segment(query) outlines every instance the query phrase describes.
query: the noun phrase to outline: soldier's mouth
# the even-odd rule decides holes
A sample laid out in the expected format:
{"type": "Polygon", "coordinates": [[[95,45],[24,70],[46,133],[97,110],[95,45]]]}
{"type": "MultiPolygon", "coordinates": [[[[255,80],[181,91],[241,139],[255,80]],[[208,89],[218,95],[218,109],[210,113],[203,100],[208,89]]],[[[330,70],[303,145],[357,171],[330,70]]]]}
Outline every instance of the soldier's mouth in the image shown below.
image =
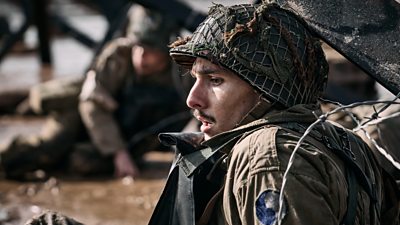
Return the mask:
{"type": "Polygon", "coordinates": [[[208,115],[205,113],[201,111],[197,110],[196,109],[193,113],[194,117],[198,120],[203,123],[204,122],[211,123],[215,123],[215,119],[212,116],[208,115]]]}
{"type": "Polygon", "coordinates": [[[200,128],[201,132],[206,133],[211,129],[212,125],[212,123],[208,121],[203,119],[202,117],[199,117],[197,118],[202,124],[200,128]]]}
{"type": "Polygon", "coordinates": [[[201,122],[202,124],[200,128],[200,129],[203,133],[207,133],[211,128],[214,123],[215,123],[215,119],[212,117],[206,114],[205,113],[198,110],[195,110],[193,113],[193,114],[197,120],[201,122]]]}

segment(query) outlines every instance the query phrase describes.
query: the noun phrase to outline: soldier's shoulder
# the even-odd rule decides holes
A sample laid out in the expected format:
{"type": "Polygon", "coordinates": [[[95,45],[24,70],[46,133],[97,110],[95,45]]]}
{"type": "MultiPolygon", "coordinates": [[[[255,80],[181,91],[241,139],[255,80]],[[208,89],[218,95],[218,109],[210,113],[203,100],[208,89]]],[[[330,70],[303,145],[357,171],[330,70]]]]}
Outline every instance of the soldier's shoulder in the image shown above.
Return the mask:
{"type": "Polygon", "coordinates": [[[115,54],[130,54],[131,50],[134,45],[134,42],[127,38],[121,37],[122,38],[117,38],[113,40],[106,44],[106,45],[100,54],[104,57],[106,57],[115,54]]]}
{"type": "Polygon", "coordinates": [[[280,128],[279,126],[273,125],[265,125],[244,133],[239,142],[246,141],[253,141],[251,142],[257,141],[255,142],[263,141],[267,141],[271,139],[271,138],[275,138],[276,134],[280,128]]]}
{"type": "Polygon", "coordinates": [[[244,133],[243,135],[232,149],[232,153],[230,156],[230,162],[235,164],[246,164],[247,171],[253,174],[268,170],[270,171],[279,169],[279,161],[276,149],[275,141],[275,137],[278,130],[278,127],[271,127],[261,127],[252,131],[244,133]]]}
{"type": "Polygon", "coordinates": [[[245,132],[242,136],[238,141],[235,149],[237,154],[243,154],[247,155],[248,154],[252,155],[255,152],[265,151],[265,153],[274,149],[275,149],[275,141],[276,137],[279,127],[275,126],[263,126],[248,132],[245,132]]]}
{"type": "Polygon", "coordinates": [[[130,39],[126,38],[118,38],[111,41],[107,44],[105,46],[97,57],[96,60],[96,66],[98,67],[106,64],[107,61],[112,60],[123,61],[130,60],[131,50],[134,45],[134,44],[130,39]]]}

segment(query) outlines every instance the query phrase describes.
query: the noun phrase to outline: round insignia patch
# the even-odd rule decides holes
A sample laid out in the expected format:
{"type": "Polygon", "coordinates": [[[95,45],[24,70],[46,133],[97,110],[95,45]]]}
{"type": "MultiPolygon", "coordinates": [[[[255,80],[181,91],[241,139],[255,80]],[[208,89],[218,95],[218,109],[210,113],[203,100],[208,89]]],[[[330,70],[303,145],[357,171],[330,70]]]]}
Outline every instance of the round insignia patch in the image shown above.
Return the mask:
{"type": "MultiPolygon", "coordinates": [[[[262,192],[257,199],[255,205],[257,218],[261,224],[266,225],[272,225],[277,224],[276,221],[278,219],[279,207],[279,192],[271,190],[267,190],[263,192],[262,192]]],[[[284,201],[283,204],[282,211],[283,209],[283,213],[282,220],[286,214],[287,207],[286,206],[286,201],[284,201]]]]}

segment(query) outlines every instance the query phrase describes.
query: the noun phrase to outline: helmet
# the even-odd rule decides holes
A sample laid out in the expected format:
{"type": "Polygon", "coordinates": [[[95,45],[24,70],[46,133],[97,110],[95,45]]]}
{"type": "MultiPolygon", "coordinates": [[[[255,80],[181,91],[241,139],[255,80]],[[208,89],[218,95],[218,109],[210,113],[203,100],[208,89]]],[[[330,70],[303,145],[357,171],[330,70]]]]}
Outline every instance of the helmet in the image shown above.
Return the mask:
{"type": "Polygon", "coordinates": [[[157,11],[146,8],[140,5],[135,4],[131,8],[129,12],[129,22],[127,25],[126,36],[131,39],[135,42],[141,44],[147,45],[168,52],[169,49],[170,39],[172,35],[176,35],[178,32],[178,27],[175,21],[171,19],[157,11]]]}
{"type": "Polygon", "coordinates": [[[227,7],[220,5],[215,5],[210,9],[208,17],[201,23],[192,36],[186,39],[180,39],[171,45],[170,55],[179,64],[191,67],[196,57],[203,57],[214,63],[224,66],[237,74],[251,85],[260,91],[272,102],[277,102],[286,107],[301,104],[314,103],[321,94],[326,84],[328,67],[320,42],[311,35],[304,22],[293,13],[280,8],[277,4],[265,4],[259,5],[244,4],[227,7]]]}

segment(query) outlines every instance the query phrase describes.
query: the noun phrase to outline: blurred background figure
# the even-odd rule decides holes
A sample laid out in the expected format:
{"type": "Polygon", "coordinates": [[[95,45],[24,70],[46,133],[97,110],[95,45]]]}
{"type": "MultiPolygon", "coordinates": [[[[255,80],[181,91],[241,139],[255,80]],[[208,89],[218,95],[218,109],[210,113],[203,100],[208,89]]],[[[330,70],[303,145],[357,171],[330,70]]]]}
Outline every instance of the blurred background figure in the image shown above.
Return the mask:
{"type": "Polygon", "coordinates": [[[134,4],[129,11],[129,22],[126,28],[126,36],[112,40],[105,47],[95,59],[87,73],[84,80],[69,82],[54,80],[41,84],[31,89],[29,97],[30,108],[37,113],[47,113],[49,117],[40,135],[28,136],[18,136],[1,149],[1,165],[8,178],[23,179],[27,173],[39,169],[47,170],[62,167],[83,175],[114,172],[115,176],[135,176],[139,175],[140,158],[147,151],[161,148],[156,135],[162,130],[175,131],[181,130],[190,117],[184,102],[184,92],[171,75],[172,71],[172,65],[168,52],[168,46],[171,36],[176,37],[179,30],[175,22],[156,11],[152,11],[134,4]]]}
{"type": "MultiPolygon", "coordinates": [[[[323,98],[345,105],[353,103],[374,100],[393,100],[394,96],[385,90],[372,78],[365,73],[359,68],[333,49],[327,45],[324,45],[324,49],[329,65],[329,72],[327,88],[323,98]]],[[[368,144],[381,164],[383,168],[397,180],[400,188],[400,169],[386,158],[377,148],[373,141],[374,141],[388,153],[389,153],[395,162],[400,162],[400,152],[397,148],[400,144],[400,133],[398,129],[400,125],[400,104],[392,104],[386,110],[379,114],[379,118],[364,128],[365,131],[357,129],[357,134],[361,136],[368,144]],[[368,138],[365,132],[369,134],[370,138],[368,138]]],[[[374,106],[368,105],[359,106],[348,110],[360,124],[364,122],[380,109],[386,104],[379,104],[374,106]]],[[[350,129],[356,128],[358,124],[350,117],[348,113],[342,112],[329,116],[328,119],[336,122],[350,129]]],[[[322,108],[327,113],[338,106],[328,103],[324,103],[322,108]]]]}
{"type": "Polygon", "coordinates": [[[330,47],[324,43],[324,50],[329,63],[329,74],[327,88],[325,92],[325,98],[345,104],[369,100],[373,100],[378,98],[377,91],[375,87],[376,83],[374,79],[369,76],[355,65],[349,61],[340,54],[330,47]]]}

